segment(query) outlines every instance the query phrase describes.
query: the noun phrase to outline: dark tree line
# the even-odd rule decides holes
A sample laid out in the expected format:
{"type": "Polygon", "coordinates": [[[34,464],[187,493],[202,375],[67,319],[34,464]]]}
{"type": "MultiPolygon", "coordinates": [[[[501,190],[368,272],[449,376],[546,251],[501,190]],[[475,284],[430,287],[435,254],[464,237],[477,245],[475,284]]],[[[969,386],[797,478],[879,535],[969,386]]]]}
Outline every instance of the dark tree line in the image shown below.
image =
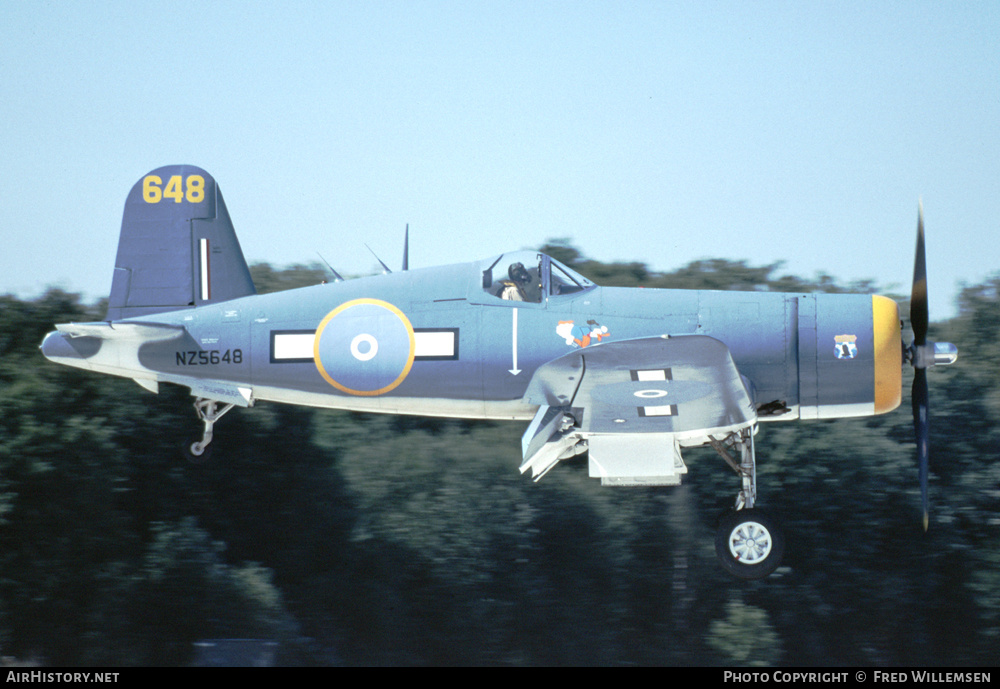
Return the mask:
{"type": "MultiPolygon", "coordinates": [[[[277,641],[279,664],[327,664],[993,664],[1000,625],[1000,465],[996,462],[1000,440],[1000,283],[1000,277],[962,291],[958,317],[935,325],[931,337],[959,344],[960,363],[932,373],[932,525],[922,533],[908,394],[900,411],[871,419],[764,425],[759,436],[760,490],[765,503],[782,517],[789,540],[784,567],[766,581],[746,583],[729,578],[716,563],[712,546],[717,515],[731,502],[734,478],[712,450],[687,451],[690,472],[681,488],[607,490],[586,476],[585,462],[566,462],[537,484],[518,474],[522,424],[376,416],[265,404],[231,413],[218,425],[212,462],[197,466],[183,463],[178,445],[199,429],[187,390],[165,386],[154,396],[130,382],[52,365],[36,349],[54,323],[101,319],[104,309],[56,289],[33,301],[0,296],[0,656],[57,664],[168,665],[192,662],[194,641],[251,637],[277,641]]],[[[544,249],[601,284],[723,289],[846,290],[827,275],[810,280],[778,275],[781,265],[754,267],[740,261],[699,261],[671,273],[656,273],[641,263],[607,264],[587,259],[567,241],[558,239],[544,249]]],[[[281,270],[258,264],[253,275],[262,292],[318,282],[323,272],[315,266],[281,270]]]]}

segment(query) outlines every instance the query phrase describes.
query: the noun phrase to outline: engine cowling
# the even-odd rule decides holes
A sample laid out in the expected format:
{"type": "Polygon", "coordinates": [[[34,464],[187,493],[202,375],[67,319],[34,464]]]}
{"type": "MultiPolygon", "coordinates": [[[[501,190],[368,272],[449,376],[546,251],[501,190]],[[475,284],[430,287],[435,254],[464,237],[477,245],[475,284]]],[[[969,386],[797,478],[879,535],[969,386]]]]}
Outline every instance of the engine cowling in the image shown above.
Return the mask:
{"type": "Polygon", "coordinates": [[[834,418],[864,416],[886,413],[900,406],[902,385],[902,359],[901,328],[898,306],[891,298],[875,295],[814,294],[798,297],[799,418],[834,418]]]}

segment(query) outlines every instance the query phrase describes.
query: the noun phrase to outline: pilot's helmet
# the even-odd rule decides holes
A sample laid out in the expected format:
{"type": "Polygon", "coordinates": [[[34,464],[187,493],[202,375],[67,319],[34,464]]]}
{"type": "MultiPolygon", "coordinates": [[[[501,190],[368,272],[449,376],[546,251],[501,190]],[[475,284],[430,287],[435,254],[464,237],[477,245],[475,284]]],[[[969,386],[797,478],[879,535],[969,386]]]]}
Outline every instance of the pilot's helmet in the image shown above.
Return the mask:
{"type": "Polygon", "coordinates": [[[522,283],[530,281],[530,274],[521,262],[517,262],[510,265],[508,272],[510,279],[518,283],[522,283]]]}

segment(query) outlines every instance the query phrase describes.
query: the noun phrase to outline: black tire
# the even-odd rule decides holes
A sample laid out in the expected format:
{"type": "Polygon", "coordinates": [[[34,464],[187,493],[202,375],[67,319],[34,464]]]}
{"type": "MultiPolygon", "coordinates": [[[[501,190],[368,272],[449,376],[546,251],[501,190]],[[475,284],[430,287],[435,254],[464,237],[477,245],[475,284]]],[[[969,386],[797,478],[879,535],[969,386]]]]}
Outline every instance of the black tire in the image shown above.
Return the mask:
{"type": "Polygon", "coordinates": [[[196,454],[194,447],[200,443],[200,437],[189,441],[183,445],[182,450],[185,457],[191,464],[201,464],[207,462],[212,453],[212,449],[211,445],[203,448],[200,454],[196,454]]]}
{"type": "Polygon", "coordinates": [[[784,552],[785,542],[784,536],[776,520],[764,511],[755,508],[728,512],[721,518],[715,542],[716,553],[723,567],[730,573],[737,577],[749,580],[762,579],[774,572],[780,564],[784,552]]]}

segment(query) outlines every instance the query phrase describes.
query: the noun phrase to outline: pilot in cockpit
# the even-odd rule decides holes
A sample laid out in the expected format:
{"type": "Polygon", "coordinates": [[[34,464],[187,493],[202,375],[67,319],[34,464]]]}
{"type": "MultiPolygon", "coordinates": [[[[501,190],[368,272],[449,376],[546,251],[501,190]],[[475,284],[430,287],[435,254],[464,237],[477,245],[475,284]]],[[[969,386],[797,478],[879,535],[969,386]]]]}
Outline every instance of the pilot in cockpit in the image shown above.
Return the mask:
{"type": "Polygon", "coordinates": [[[537,279],[533,279],[530,271],[519,261],[510,265],[508,272],[509,280],[502,281],[500,297],[505,300],[532,302],[537,303],[541,301],[541,286],[537,279]]]}

